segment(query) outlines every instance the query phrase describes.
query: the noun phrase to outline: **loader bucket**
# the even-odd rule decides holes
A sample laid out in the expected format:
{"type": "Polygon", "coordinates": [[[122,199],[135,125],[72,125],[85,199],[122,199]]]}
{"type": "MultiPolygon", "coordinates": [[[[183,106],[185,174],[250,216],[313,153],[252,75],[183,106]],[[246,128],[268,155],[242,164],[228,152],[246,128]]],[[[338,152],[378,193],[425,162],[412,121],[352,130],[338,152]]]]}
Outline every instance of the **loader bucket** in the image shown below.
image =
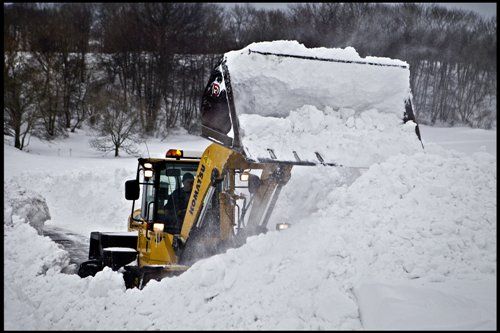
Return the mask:
{"type": "Polygon", "coordinates": [[[219,65],[213,70],[202,99],[202,136],[239,152],[252,162],[276,162],[303,165],[323,164],[353,166],[362,166],[383,160],[388,154],[411,151],[420,148],[420,136],[413,112],[409,82],[409,65],[403,61],[386,58],[367,57],[362,59],[353,48],[338,49],[316,48],[309,49],[295,41],[276,41],[270,42],[254,43],[240,50],[225,53],[219,65]]]}

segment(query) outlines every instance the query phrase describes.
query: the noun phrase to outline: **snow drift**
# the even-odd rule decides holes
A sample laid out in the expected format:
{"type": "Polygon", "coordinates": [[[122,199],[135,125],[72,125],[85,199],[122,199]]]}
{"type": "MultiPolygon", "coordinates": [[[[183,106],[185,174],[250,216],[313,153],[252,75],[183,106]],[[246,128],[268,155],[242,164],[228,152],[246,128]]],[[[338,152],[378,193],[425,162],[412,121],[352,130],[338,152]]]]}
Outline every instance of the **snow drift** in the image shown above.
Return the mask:
{"type": "MultiPolygon", "coordinates": [[[[448,290],[443,294],[404,289],[414,295],[428,295],[413,301],[413,318],[406,327],[488,329],[495,328],[495,307],[474,309],[478,317],[459,318],[461,311],[453,312],[457,305],[478,302],[462,291],[466,281],[477,280],[482,291],[487,290],[496,277],[496,173],[496,158],[486,153],[476,153],[472,157],[438,150],[414,155],[397,155],[372,166],[358,178],[345,184],[343,170],[326,167],[296,167],[270,221],[271,225],[285,215],[294,226],[284,232],[273,232],[250,238],[245,246],[198,262],[181,276],[148,284],[144,290],[125,290],[120,274],[107,269],[92,278],[81,279],[77,276],[57,273],[64,261],[53,254],[58,250],[47,247],[47,239],[32,233],[30,242],[37,251],[40,262],[33,267],[55,267],[51,270],[20,270],[20,266],[32,266],[33,254],[18,252],[24,230],[7,229],[5,243],[6,254],[5,271],[18,273],[17,279],[6,278],[5,325],[7,329],[256,329],[348,329],[400,327],[405,323],[393,316],[385,327],[373,315],[378,290],[364,287],[367,282],[395,280],[414,282],[413,288],[448,290]],[[450,310],[439,320],[433,317],[423,326],[410,326],[425,319],[427,302],[441,302],[438,308],[450,310]],[[451,300],[442,295],[454,295],[455,306],[445,307],[451,300]],[[31,314],[21,320],[20,312],[31,314]],[[450,290],[449,283],[455,283],[457,287],[450,290]]],[[[113,186],[114,177],[102,177],[102,186],[113,186]]],[[[89,205],[97,205],[103,198],[89,197],[89,205]]],[[[394,289],[395,294],[402,295],[400,289],[394,289]]]]}
{"type": "Polygon", "coordinates": [[[14,226],[14,219],[24,219],[24,221],[28,223],[40,234],[42,234],[44,223],[51,218],[47,204],[44,197],[37,193],[18,186],[17,184],[8,181],[4,186],[4,191],[5,195],[4,200],[4,226],[14,226]]]}

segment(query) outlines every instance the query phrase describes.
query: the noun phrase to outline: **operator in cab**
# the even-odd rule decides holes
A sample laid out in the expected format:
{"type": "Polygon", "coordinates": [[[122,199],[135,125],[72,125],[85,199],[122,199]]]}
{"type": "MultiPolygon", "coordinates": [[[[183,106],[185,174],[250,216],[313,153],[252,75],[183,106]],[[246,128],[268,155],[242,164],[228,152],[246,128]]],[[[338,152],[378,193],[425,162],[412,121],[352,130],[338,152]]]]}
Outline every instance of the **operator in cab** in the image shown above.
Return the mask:
{"type": "Polygon", "coordinates": [[[168,198],[168,200],[164,207],[166,220],[168,227],[165,229],[169,229],[173,228],[173,230],[180,232],[180,230],[187,208],[194,182],[194,178],[193,174],[189,173],[185,173],[182,178],[182,187],[175,190],[168,198]]]}

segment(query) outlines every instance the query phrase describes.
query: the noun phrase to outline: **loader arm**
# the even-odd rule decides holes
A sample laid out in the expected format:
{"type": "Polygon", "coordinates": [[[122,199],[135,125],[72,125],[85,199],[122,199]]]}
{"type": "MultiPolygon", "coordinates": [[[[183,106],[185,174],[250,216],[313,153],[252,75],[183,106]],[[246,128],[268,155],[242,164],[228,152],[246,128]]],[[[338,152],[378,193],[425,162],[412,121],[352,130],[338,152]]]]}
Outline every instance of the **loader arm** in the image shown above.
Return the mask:
{"type": "Polygon", "coordinates": [[[254,202],[251,210],[250,210],[247,227],[258,227],[262,228],[266,227],[282,188],[286,184],[290,178],[290,176],[293,165],[289,164],[279,164],[265,163],[263,169],[260,186],[255,194],[254,202]]]}
{"type": "Polygon", "coordinates": [[[267,224],[283,186],[288,182],[293,165],[280,163],[256,163],[249,161],[241,154],[218,144],[212,144],[206,149],[201,158],[191,195],[188,204],[188,208],[178,240],[181,241],[180,262],[188,264],[199,258],[218,252],[225,248],[242,245],[248,236],[257,234],[266,230],[267,224]],[[238,207],[237,200],[242,199],[245,195],[236,192],[236,174],[241,174],[243,170],[258,170],[262,174],[258,177],[258,185],[254,185],[249,191],[250,197],[246,197],[248,215],[242,214],[242,207],[238,207]]]}
{"type": "Polygon", "coordinates": [[[221,173],[224,169],[227,162],[233,151],[217,144],[212,144],[206,149],[201,158],[200,162],[194,182],[186,213],[179,238],[182,243],[186,243],[187,240],[193,227],[201,228],[204,216],[208,207],[209,201],[214,192],[216,183],[221,179],[221,173]]]}

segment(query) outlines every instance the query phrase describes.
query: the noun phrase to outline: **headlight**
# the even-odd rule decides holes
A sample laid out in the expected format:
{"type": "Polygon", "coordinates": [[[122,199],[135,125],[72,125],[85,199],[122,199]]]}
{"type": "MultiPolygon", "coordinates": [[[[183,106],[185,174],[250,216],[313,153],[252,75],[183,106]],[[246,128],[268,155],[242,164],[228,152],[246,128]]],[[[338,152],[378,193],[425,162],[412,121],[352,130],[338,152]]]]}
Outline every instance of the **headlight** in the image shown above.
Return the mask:
{"type": "Polygon", "coordinates": [[[152,169],[152,164],[150,163],[144,163],[144,168],[147,169],[152,169]]]}
{"type": "Polygon", "coordinates": [[[164,224],[160,223],[154,223],[153,226],[153,230],[156,234],[157,233],[163,232],[164,226],[164,224]]]}
{"type": "Polygon", "coordinates": [[[277,224],[276,225],[276,230],[278,230],[278,231],[287,229],[292,225],[288,223],[279,223],[277,224]]]}

